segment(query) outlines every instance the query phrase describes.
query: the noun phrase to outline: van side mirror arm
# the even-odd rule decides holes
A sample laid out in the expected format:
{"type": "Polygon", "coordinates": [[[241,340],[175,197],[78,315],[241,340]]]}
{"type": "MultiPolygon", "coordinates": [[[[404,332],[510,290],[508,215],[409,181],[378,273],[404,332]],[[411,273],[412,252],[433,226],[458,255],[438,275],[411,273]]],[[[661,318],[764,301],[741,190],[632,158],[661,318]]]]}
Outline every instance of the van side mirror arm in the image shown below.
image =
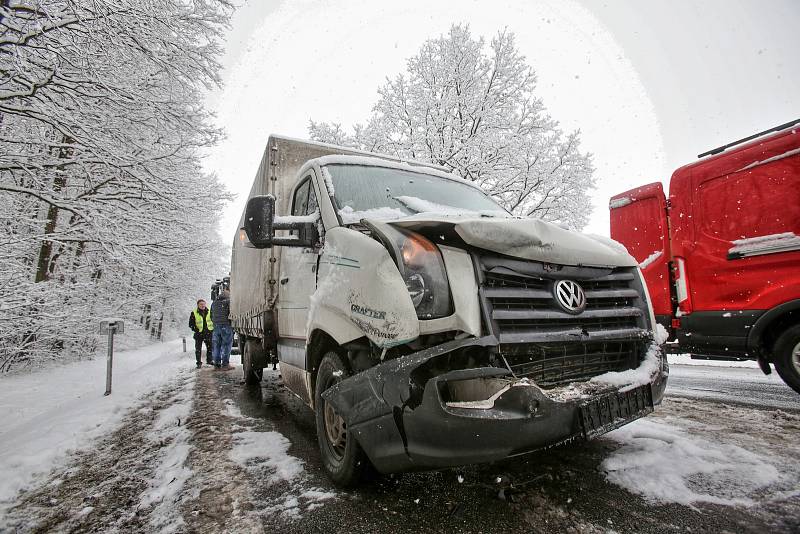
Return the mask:
{"type": "Polygon", "coordinates": [[[295,221],[287,222],[275,222],[275,197],[271,195],[252,196],[247,202],[243,227],[242,227],[251,245],[255,248],[269,248],[276,246],[313,247],[320,240],[316,222],[299,222],[295,221]],[[299,236],[274,237],[275,230],[298,230],[299,236]]]}

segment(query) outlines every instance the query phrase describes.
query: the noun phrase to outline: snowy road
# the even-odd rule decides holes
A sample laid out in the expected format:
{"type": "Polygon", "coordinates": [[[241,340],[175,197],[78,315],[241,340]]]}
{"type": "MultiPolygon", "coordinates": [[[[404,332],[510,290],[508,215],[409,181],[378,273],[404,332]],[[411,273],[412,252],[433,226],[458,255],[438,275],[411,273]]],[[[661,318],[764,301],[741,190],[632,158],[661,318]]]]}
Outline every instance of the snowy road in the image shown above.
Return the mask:
{"type": "Polygon", "coordinates": [[[758,368],[693,365],[674,365],[670,366],[670,376],[666,395],[718,401],[728,403],[800,412],[800,395],[786,385],[776,373],[766,375],[758,368]]]}
{"type": "MultiPolygon", "coordinates": [[[[0,531],[41,532],[86,532],[90,531],[165,532],[463,532],[607,533],[618,532],[797,532],[800,527],[800,443],[800,414],[792,410],[729,403],[677,396],[669,397],[652,415],[595,440],[543,451],[492,465],[379,478],[347,493],[333,487],[322,471],[312,413],[281,385],[278,372],[267,371],[261,387],[245,387],[239,371],[192,370],[191,358],[174,352],[163,356],[171,368],[185,360],[172,379],[119,413],[120,423],[56,465],[51,474],[36,477],[0,514],[0,531]]],[[[675,390],[681,395],[695,395],[707,381],[741,399],[758,395],[736,391],[760,386],[730,386],[741,373],[673,365],[675,390]]],[[[755,383],[760,379],[748,369],[742,376],[755,383]]],[[[39,421],[48,414],[30,415],[39,421]]]]}

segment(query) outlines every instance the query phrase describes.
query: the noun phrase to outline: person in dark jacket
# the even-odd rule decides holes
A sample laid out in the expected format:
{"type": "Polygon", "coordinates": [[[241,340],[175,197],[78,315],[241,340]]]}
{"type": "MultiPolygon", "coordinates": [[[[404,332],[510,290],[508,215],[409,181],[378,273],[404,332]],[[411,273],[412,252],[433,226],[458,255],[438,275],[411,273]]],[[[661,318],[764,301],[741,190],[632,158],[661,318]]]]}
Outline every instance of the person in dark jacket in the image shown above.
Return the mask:
{"type": "Polygon", "coordinates": [[[212,365],[212,334],[214,330],[214,326],[210,310],[207,308],[205,300],[199,299],[197,302],[197,307],[190,313],[189,320],[189,327],[194,333],[196,361],[197,368],[201,368],[201,357],[202,347],[205,342],[206,348],[206,364],[212,365]]]}
{"type": "Polygon", "coordinates": [[[229,363],[230,354],[232,346],[233,332],[229,317],[230,309],[229,290],[225,289],[220,292],[216,300],[212,303],[211,313],[212,319],[215,325],[213,333],[213,358],[214,364],[217,369],[229,370],[234,368],[229,363]]]}

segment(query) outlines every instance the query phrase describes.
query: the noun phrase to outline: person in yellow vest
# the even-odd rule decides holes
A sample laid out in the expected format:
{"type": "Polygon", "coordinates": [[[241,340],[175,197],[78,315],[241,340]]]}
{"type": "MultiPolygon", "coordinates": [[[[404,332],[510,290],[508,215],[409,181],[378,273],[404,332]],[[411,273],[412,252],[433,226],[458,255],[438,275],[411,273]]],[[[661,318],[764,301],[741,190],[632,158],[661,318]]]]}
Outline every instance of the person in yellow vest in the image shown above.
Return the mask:
{"type": "Polygon", "coordinates": [[[197,300],[197,307],[190,313],[189,320],[189,327],[194,333],[196,361],[196,365],[198,369],[202,366],[201,358],[202,347],[205,342],[206,348],[206,363],[212,366],[212,338],[214,327],[210,311],[207,307],[204,299],[197,300]]]}

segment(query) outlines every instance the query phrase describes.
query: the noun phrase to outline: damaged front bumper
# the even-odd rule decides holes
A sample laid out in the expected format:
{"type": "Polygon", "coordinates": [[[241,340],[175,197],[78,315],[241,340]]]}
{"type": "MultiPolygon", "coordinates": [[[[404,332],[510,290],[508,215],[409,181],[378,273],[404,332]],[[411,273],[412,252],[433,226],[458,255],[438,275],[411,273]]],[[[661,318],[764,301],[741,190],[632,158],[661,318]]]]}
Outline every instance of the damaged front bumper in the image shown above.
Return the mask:
{"type": "Polygon", "coordinates": [[[652,375],[649,384],[618,389],[612,386],[583,382],[545,391],[524,378],[518,380],[507,368],[469,365],[477,354],[487,354],[497,343],[495,336],[486,337],[452,341],[380,364],[343,381],[324,392],[323,396],[344,419],[348,427],[377,469],[384,473],[452,467],[500,460],[578,438],[590,438],[618,427],[651,411],[654,404],[660,403],[666,384],[666,365],[652,375]],[[473,384],[488,384],[495,392],[483,399],[475,397],[473,384]],[[466,394],[466,401],[452,396],[454,391],[466,394]]]}

